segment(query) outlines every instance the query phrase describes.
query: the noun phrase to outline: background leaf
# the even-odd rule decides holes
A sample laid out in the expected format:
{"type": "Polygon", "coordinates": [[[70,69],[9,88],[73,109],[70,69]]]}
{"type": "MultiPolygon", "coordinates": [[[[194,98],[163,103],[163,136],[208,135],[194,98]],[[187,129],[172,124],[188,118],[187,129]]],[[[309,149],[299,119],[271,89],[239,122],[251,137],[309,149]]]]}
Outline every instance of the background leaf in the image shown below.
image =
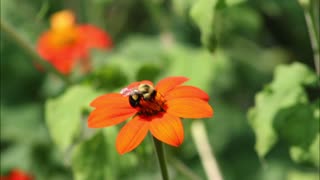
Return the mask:
{"type": "Polygon", "coordinates": [[[127,174],[122,171],[126,171],[136,165],[137,165],[137,160],[135,154],[127,154],[121,157],[116,151],[115,144],[114,142],[118,131],[116,127],[111,127],[105,129],[98,132],[91,138],[77,145],[74,149],[72,157],[72,167],[76,180],[106,179],[118,179],[120,174],[127,174]]]}
{"type": "MultiPolygon", "coordinates": [[[[307,93],[304,90],[303,85],[310,84],[314,84],[317,79],[316,75],[305,66],[299,63],[295,63],[288,66],[284,65],[277,67],[275,71],[274,79],[271,84],[265,87],[263,91],[257,94],[255,100],[255,107],[251,108],[248,114],[249,122],[254,131],[256,138],[256,143],[255,148],[259,156],[262,158],[266,155],[275,144],[278,140],[278,136],[279,136],[273,127],[273,121],[275,120],[277,113],[285,108],[289,108],[292,106],[299,104],[304,104],[308,103],[307,93]]],[[[306,124],[306,132],[310,130],[309,127],[313,128],[314,122],[312,119],[307,120],[313,124],[306,124]]],[[[298,116],[306,116],[309,111],[307,112],[301,112],[304,114],[298,116]]],[[[302,123],[307,123],[302,119],[297,119],[302,123]]],[[[289,125],[282,125],[283,128],[285,128],[289,125]]],[[[280,123],[281,119],[274,123],[280,123]]],[[[297,139],[294,141],[303,141],[302,139],[298,140],[297,139]]],[[[293,129],[289,131],[293,131],[293,129]]],[[[291,136],[293,133],[291,132],[291,136]]]]}
{"type": "Polygon", "coordinates": [[[199,28],[201,32],[201,41],[203,45],[211,51],[214,51],[218,44],[220,39],[223,37],[221,37],[221,33],[223,30],[223,12],[225,7],[226,9],[228,5],[229,6],[237,4],[241,2],[243,2],[243,0],[199,0],[194,2],[190,11],[190,14],[193,20],[197,25],[199,28]]]}
{"type": "Polygon", "coordinates": [[[73,142],[75,138],[79,135],[82,124],[87,122],[82,120],[83,109],[89,109],[89,104],[93,99],[99,95],[96,91],[87,86],[76,85],[70,88],[62,95],[56,98],[51,99],[47,100],[45,107],[45,111],[47,126],[48,124],[50,134],[53,140],[61,151],[64,152],[73,142]]]}

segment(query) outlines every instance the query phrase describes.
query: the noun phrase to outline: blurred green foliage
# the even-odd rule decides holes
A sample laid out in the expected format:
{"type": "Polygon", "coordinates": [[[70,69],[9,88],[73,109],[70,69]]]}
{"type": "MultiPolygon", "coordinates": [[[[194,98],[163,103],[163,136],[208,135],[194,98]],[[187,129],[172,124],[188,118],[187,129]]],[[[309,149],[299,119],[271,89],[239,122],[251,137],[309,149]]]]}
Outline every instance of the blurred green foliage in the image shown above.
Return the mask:
{"type": "MultiPolygon", "coordinates": [[[[0,174],[5,174],[13,168],[21,168],[31,173],[38,179],[131,179],[161,179],[150,136],[133,152],[120,156],[115,149],[115,140],[120,126],[98,129],[87,129],[87,116],[90,111],[89,103],[98,95],[110,92],[117,92],[131,82],[146,79],[156,82],[163,77],[181,75],[191,78],[187,84],[196,85],[210,94],[210,103],[214,108],[215,114],[214,118],[202,120],[206,126],[211,146],[216,157],[223,176],[226,180],[241,179],[255,180],[300,179],[311,180],[319,178],[319,119],[320,113],[319,102],[319,79],[314,70],[313,56],[304,19],[303,10],[296,1],[212,0],[117,0],[75,0],[63,1],[35,0],[31,2],[19,0],[1,0],[1,21],[5,21],[12,25],[16,31],[34,46],[40,33],[48,28],[50,15],[56,11],[68,8],[75,11],[79,22],[91,23],[105,29],[113,38],[115,47],[109,52],[95,50],[91,51],[92,71],[83,77],[73,73],[70,77],[74,84],[69,87],[56,77],[48,72],[37,70],[29,56],[1,31],[1,101],[0,174]]],[[[170,157],[178,159],[193,173],[203,179],[207,178],[199,156],[192,139],[189,120],[184,120],[185,142],[178,148],[165,146],[168,154],[169,172],[172,179],[189,179],[186,175],[170,157]]]]}

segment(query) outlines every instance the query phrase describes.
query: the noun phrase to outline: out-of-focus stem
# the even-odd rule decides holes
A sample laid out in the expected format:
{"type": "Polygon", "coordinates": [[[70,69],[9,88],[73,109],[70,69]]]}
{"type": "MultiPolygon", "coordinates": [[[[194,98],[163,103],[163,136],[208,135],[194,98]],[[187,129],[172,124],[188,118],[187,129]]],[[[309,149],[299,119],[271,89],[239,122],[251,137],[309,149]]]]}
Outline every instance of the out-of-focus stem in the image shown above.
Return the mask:
{"type": "Polygon", "coordinates": [[[186,179],[199,180],[201,180],[201,178],[196,174],[180,160],[172,156],[170,156],[169,155],[168,160],[172,166],[176,168],[177,170],[178,171],[186,177],[186,179]]]}
{"type": "Polygon", "coordinates": [[[314,14],[313,12],[314,18],[314,22],[311,15],[314,7],[319,8],[319,2],[315,0],[316,1],[311,1],[311,5],[307,6],[305,6],[302,4],[301,4],[304,11],[304,14],[306,22],[308,32],[312,48],[313,52],[314,62],[316,71],[318,76],[320,76],[320,54],[319,35],[319,22],[315,22],[318,20],[319,20],[319,11],[318,9],[314,10],[314,14]]]}
{"type": "Polygon", "coordinates": [[[320,61],[319,46],[319,42],[317,42],[316,32],[314,28],[313,27],[312,19],[310,14],[309,12],[305,12],[305,17],[308,29],[308,31],[310,38],[311,44],[313,51],[315,67],[316,69],[317,75],[320,75],[320,61]]]}
{"type": "Polygon", "coordinates": [[[220,180],[224,179],[222,177],[212,150],[210,146],[207,134],[207,132],[203,123],[204,122],[198,121],[196,121],[192,123],[191,128],[191,132],[198,151],[200,156],[201,161],[208,179],[211,180],[220,180]]]}
{"type": "Polygon", "coordinates": [[[85,23],[87,23],[87,16],[86,5],[87,1],[83,0],[80,0],[79,3],[79,12],[78,16],[80,17],[80,22],[85,23]]]}
{"type": "Polygon", "coordinates": [[[166,161],[165,157],[164,150],[162,142],[157,139],[154,137],[153,136],[154,145],[155,143],[155,148],[157,155],[159,163],[159,165],[160,167],[163,180],[169,180],[169,178],[167,168],[166,161]]]}
{"type": "Polygon", "coordinates": [[[13,41],[19,46],[27,53],[31,56],[34,61],[39,64],[47,70],[57,76],[67,84],[69,84],[70,83],[66,76],[65,76],[58,71],[49,63],[41,58],[31,45],[16,32],[13,27],[12,27],[2,19],[0,21],[0,29],[13,41]]]}

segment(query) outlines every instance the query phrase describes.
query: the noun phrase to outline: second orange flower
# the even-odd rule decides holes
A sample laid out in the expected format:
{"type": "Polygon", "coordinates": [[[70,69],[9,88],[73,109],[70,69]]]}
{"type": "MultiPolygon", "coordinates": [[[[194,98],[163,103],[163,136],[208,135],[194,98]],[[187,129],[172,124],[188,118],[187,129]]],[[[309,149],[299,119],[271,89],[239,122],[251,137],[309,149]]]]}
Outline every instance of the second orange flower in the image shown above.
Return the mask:
{"type": "Polygon", "coordinates": [[[90,69],[89,54],[89,50],[92,48],[98,48],[107,49],[112,47],[112,43],[111,39],[107,33],[100,29],[92,25],[87,24],[79,25],[76,24],[74,14],[68,10],[56,12],[51,18],[50,21],[51,28],[40,36],[37,45],[37,50],[41,57],[48,61],[50,63],[59,71],[64,74],[69,74],[73,69],[76,64],[81,64],[84,71],[88,71],[90,69]]]}

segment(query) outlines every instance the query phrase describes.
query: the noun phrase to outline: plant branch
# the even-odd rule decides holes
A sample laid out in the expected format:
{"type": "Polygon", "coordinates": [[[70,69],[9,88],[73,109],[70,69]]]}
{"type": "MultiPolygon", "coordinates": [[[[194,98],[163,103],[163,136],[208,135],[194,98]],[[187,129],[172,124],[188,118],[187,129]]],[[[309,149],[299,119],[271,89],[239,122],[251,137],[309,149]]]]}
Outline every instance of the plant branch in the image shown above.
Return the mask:
{"type": "Polygon", "coordinates": [[[155,148],[157,155],[159,163],[159,165],[160,167],[163,180],[169,180],[169,178],[167,169],[165,156],[164,151],[163,145],[161,141],[160,141],[154,137],[153,136],[154,145],[155,143],[155,148]]]}
{"type": "Polygon", "coordinates": [[[67,77],[62,74],[58,71],[49,63],[41,58],[31,45],[16,32],[13,27],[4,21],[6,20],[1,19],[0,22],[0,27],[1,31],[5,32],[8,37],[13,41],[21,48],[30,56],[31,56],[34,61],[38,64],[39,64],[47,70],[57,76],[67,84],[70,84],[70,82],[67,78],[67,77]]]}
{"type": "Polygon", "coordinates": [[[200,121],[196,121],[192,123],[191,128],[191,132],[197,149],[199,153],[200,157],[202,163],[206,174],[209,180],[221,180],[223,179],[220,172],[215,158],[212,152],[212,150],[210,146],[207,134],[207,132],[203,123],[203,122],[200,121]]]}
{"type": "Polygon", "coordinates": [[[170,156],[169,155],[168,160],[172,166],[176,168],[177,170],[178,171],[187,178],[194,180],[201,180],[201,178],[196,174],[187,166],[180,160],[172,156],[170,156]]]}
{"type": "Polygon", "coordinates": [[[315,67],[317,75],[320,76],[320,56],[319,34],[319,22],[317,22],[315,21],[319,20],[319,10],[315,10],[313,9],[316,5],[316,8],[319,8],[319,3],[316,1],[311,1],[311,7],[309,4],[310,2],[305,4],[304,4],[300,2],[301,5],[303,9],[306,23],[309,36],[313,53],[315,67]],[[313,16],[314,14],[314,20],[313,22],[312,15],[312,11],[313,10],[314,10],[313,16]]]}

